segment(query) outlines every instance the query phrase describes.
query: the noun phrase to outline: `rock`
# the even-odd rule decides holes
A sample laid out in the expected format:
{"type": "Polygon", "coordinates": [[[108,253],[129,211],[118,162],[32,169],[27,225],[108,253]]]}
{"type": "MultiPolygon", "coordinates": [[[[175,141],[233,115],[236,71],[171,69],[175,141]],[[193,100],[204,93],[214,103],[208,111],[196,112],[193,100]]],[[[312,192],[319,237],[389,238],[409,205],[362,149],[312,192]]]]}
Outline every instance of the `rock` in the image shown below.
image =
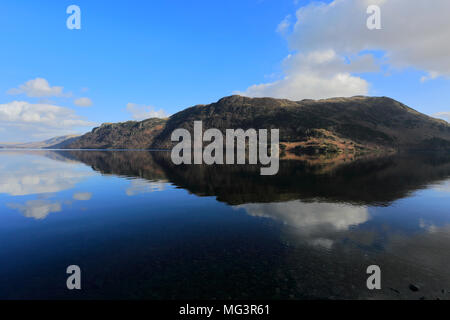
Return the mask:
{"type": "Polygon", "coordinates": [[[419,287],[413,284],[410,284],[409,287],[410,290],[414,292],[415,292],[419,291],[419,287]]]}

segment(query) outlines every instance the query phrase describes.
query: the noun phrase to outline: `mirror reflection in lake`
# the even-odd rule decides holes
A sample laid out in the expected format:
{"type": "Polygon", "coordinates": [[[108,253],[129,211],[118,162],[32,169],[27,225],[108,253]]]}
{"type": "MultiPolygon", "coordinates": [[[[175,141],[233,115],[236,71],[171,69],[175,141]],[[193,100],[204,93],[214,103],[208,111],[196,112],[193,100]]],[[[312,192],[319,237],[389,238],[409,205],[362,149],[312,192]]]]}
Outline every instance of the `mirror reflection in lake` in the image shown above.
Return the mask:
{"type": "Polygon", "coordinates": [[[450,156],[409,155],[336,162],[281,161],[279,173],[274,176],[260,176],[259,166],[176,166],[171,163],[169,153],[141,151],[14,151],[2,150],[0,157],[0,298],[19,299],[46,298],[198,299],[450,299],[450,156]],[[66,287],[66,267],[78,264],[82,271],[82,291],[69,291],[66,287]],[[382,269],[381,290],[368,290],[366,267],[377,264],[382,269]]]}

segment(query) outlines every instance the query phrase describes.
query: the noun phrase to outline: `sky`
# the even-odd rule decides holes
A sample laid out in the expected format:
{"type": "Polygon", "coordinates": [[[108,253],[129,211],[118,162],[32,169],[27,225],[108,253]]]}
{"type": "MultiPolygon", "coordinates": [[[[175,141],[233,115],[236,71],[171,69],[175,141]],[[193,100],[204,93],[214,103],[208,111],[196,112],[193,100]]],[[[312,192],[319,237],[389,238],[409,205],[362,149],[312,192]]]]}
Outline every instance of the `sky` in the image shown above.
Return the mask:
{"type": "Polygon", "coordinates": [[[450,0],[434,0],[432,5],[426,0],[337,0],[333,1],[283,0],[192,0],[188,1],[86,0],[16,0],[0,2],[0,142],[16,142],[35,141],[66,134],[83,133],[103,123],[169,116],[189,106],[214,102],[225,96],[239,94],[254,97],[266,96],[296,100],[358,95],[389,96],[425,114],[450,120],[450,0]],[[374,4],[380,7],[381,29],[370,30],[367,26],[367,7],[374,4]],[[81,13],[81,29],[68,29],[66,21],[72,15],[65,12],[70,5],[78,5],[81,13]]]}

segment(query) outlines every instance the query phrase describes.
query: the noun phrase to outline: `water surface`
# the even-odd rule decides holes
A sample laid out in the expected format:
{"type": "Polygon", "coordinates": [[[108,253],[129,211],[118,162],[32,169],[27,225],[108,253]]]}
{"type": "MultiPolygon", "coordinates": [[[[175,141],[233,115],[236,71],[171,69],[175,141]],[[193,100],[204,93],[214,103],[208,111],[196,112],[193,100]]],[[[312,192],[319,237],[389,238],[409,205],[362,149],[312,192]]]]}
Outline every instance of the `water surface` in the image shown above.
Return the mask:
{"type": "Polygon", "coordinates": [[[159,299],[438,299],[450,299],[450,157],[422,155],[396,156],[340,163],[282,161],[277,176],[260,176],[258,166],[173,166],[166,152],[129,151],[14,151],[2,150],[0,157],[0,299],[71,299],[76,298],[159,299]],[[82,291],[66,290],[66,268],[74,263],[82,269],[82,291]],[[382,290],[371,291],[366,288],[366,267],[374,264],[380,266],[382,273],[382,290]]]}

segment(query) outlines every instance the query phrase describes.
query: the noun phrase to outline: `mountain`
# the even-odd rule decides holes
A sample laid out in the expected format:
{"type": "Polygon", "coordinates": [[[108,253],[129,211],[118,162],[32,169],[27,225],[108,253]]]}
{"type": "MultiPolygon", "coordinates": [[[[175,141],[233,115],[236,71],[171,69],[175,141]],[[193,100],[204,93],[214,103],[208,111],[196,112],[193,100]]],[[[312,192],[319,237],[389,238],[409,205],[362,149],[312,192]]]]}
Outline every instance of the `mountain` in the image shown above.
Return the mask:
{"type": "Polygon", "coordinates": [[[266,129],[279,128],[282,151],[294,158],[304,155],[316,155],[345,153],[356,154],[371,152],[393,152],[399,150],[450,150],[450,125],[445,121],[427,116],[393,99],[386,97],[371,97],[357,96],[349,98],[337,98],[318,100],[291,101],[284,99],[262,98],[251,98],[235,95],[220,99],[215,103],[190,107],[173,115],[167,119],[152,118],[140,122],[132,121],[121,123],[103,125],[67,144],[66,148],[147,149],[152,148],[169,149],[175,144],[170,141],[171,133],[178,128],[185,128],[192,133],[194,120],[203,120],[203,129],[218,128],[223,132],[227,129],[266,129]]]}
{"type": "Polygon", "coordinates": [[[73,142],[81,136],[78,135],[66,135],[52,138],[44,141],[25,143],[20,143],[16,144],[12,143],[8,144],[0,144],[0,148],[23,149],[34,149],[57,148],[64,148],[68,144],[73,142]]]}
{"type": "Polygon", "coordinates": [[[167,121],[166,119],[152,118],[139,122],[135,121],[131,121],[120,123],[106,123],[96,128],[65,146],[65,148],[78,149],[146,149],[151,147],[154,142],[154,138],[158,136],[163,129],[167,121]]]}
{"type": "Polygon", "coordinates": [[[41,148],[52,149],[62,149],[66,147],[68,145],[79,139],[80,135],[65,135],[67,136],[63,136],[50,139],[45,141],[45,146],[41,148]]]}

